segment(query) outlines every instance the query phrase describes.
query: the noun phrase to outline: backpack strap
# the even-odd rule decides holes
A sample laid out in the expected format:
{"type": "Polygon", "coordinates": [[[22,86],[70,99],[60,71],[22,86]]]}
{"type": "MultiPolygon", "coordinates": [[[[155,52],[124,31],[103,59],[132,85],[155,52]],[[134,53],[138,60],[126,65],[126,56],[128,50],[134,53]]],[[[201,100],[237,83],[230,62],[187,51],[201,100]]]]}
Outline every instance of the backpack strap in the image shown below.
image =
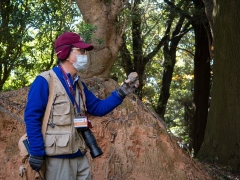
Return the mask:
{"type": "Polygon", "coordinates": [[[54,89],[55,79],[54,81],[55,74],[53,70],[49,70],[49,71],[44,72],[40,75],[43,76],[48,82],[49,88],[49,92],[48,101],[44,115],[44,117],[42,123],[42,132],[44,140],[45,140],[45,134],[47,127],[49,117],[51,109],[53,103],[54,95],[54,89]],[[45,73],[49,74],[46,76],[43,74],[45,73]]]}
{"type": "MultiPolygon", "coordinates": [[[[42,132],[44,140],[45,140],[45,134],[47,127],[47,125],[49,117],[52,104],[53,103],[54,89],[55,79],[54,81],[55,74],[53,70],[49,70],[51,71],[47,71],[40,74],[42,76],[48,81],[49,87],[49,93],[47,106],[45,111],[43,120],[42,125],[42,132]]],[[[26,146],[23,142],[26,138],[27,140],[27,135],[26,133],[19,139],[18,146],[20,150],[20,154],[23,158],[22,157],[23,164],[27,158],[29,154],[29,153],[26,146]]]]}

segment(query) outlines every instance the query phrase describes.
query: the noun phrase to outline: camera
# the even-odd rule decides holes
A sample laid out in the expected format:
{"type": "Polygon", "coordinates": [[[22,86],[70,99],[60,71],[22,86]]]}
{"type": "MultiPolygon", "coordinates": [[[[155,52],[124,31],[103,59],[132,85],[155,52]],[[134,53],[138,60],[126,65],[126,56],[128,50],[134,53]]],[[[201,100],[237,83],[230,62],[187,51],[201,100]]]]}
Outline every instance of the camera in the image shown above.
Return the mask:
{"type": "Polygon", "coordinates": [[[95,158],[103,154],[102,150],[101,149],[98,145],[94,136],[92,132],[89,128],[85,128],[84,130],[81,130],[82,136],[85,141],[86,144],[90,150],[91,157],[94,158],[95,158]]]}
{"type": "Polygon", "coordinates": [[[91,153],[92,158],[95,158],[99,156],[103,153],[101,149],[98,145],[94,136],[90,128],[92,128],[92,125],[90,121],[86,116],[80,116],[75,118],[74,119],[74,127],[78,129],[76,130],[83,135],[82,136],[86,144],[90,150],[90,155],[91,153]]]}

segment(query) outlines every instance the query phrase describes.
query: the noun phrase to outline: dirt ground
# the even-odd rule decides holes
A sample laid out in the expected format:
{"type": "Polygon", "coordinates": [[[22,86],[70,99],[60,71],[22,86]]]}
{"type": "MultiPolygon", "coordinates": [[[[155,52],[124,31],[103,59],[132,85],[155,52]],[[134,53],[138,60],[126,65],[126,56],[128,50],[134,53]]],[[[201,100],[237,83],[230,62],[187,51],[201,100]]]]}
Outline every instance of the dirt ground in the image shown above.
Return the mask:
{"type": "MultiPolygon", "coordinates": [[[[19,151],[17,147],[18,140],[20,136],[20,135],[24,133],[24,127],[22,123],[14,121],[11,122],[7,121],[2,121],[2,119],[1,118],[0,124],[1,128],[0,139],[1,144],[0,145],[1,146],[0,153],[0,165],[1,163],[0,178],[1,180],[10,179],[14,180],[15,179],[19,179],[18,172],[19,164],[21,164],[21,161],[19,155],[19,151]]],[[[2,116],[2,114],[0,118],[4,117],[2,116]]]]}
{"type": "Polygon", "coordinates": [[[19,155],[19,150],[17,145],[19,139],[25,132],[25,127],[24,123],[20,121],[15,119],[12,115],[16,115],[19,119],[23,119],[23,112],[25,107],[26,99],[26,92],[29,88],[24,88],[16,92],[10,92],[0,94],[0,131],[0,165],[1,163],[0,170],[0,180],[10,179],[9,180],[19,179],[18,170],[21,163],[21,159],[19,155]]]}

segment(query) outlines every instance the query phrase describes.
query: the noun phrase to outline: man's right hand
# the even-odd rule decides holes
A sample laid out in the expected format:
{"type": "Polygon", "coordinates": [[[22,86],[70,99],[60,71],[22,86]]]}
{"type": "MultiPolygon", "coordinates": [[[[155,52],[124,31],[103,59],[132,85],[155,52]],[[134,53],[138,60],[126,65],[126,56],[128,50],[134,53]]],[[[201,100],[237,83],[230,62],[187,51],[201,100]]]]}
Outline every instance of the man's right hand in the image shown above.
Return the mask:
{"type": "Polygon", "coordinates": [[[30,155],[29,157],[29,161],[28,159],[30,165],[32,169],[38,172],[39,172],[39,171],[41,168],[44,161],[44,157],[42,156],[36,156],[30,155]]]}

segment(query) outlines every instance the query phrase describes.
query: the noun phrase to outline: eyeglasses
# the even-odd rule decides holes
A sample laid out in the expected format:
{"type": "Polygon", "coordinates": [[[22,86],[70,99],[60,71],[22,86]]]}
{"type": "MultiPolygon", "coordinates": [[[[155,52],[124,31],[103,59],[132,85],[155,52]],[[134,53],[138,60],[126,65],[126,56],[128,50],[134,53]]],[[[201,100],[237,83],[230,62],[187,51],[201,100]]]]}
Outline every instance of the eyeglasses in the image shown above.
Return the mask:
{"type": "Polygon", "coordinates": [[[86,54],[86,50],[84,49],[73,47],[72,50],[77,50],[77,52],[82,53],[80,54],[84,55],[86,54]]]}

